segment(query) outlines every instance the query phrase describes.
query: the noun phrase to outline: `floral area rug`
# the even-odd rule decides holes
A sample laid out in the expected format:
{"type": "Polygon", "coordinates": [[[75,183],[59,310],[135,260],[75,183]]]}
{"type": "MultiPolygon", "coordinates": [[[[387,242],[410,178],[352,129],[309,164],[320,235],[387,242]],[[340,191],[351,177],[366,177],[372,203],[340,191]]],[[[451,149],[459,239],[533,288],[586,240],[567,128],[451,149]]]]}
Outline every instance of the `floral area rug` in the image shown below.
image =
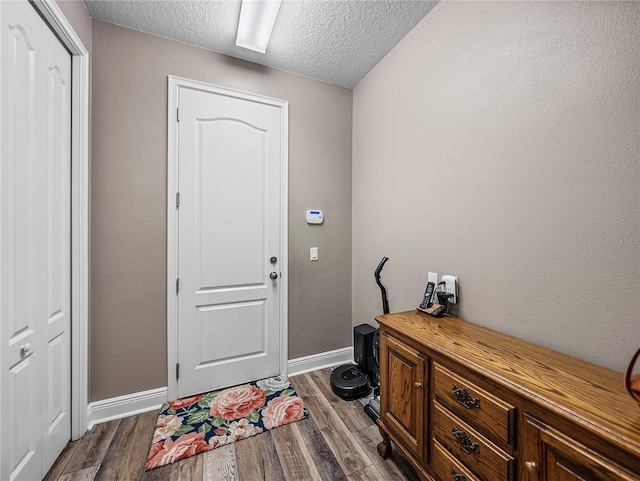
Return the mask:
{"type": "Polygon", "coordinates": [[[149,454],[145,466],[147,471],[263,432],[289,423],[304,419],[308,416],[304,403],[291,386],[286,376],[279,376],[256,382],[186,398],[164,404],[158,417],[149,454]]]}

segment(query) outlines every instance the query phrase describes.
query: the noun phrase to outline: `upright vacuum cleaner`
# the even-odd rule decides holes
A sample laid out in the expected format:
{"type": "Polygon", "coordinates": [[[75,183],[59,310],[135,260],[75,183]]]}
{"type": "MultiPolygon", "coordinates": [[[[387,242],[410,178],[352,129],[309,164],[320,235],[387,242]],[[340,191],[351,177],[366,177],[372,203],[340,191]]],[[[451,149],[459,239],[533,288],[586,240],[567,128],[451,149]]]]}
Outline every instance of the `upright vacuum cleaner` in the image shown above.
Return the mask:
{"type": "MultiPolygon", "coordinates": [[[[376,365],[375,382],[375,386],[373,395],[369,401],[364,407],[364,412],[375,422],[380,416],[380,358],[380,342],[379,327],[375,332],[373,340],[373,347],[376,365]]],[[[385,315],[390,313],[386,287],[380,282],[380,274],[388,259],[385,255],[378,265],[374,273],[375,280],[381,291],[383,312],[385,315]]]]}

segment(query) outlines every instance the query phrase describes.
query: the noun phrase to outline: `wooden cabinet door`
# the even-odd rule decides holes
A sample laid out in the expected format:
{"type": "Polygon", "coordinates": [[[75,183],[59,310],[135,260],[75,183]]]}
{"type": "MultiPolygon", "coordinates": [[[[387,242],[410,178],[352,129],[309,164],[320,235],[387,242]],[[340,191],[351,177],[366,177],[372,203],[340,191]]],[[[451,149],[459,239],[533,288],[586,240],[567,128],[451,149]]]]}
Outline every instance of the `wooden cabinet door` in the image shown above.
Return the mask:
{"type": "Polygon", "coordinates": [[[399,439],[403,446],[419,459],[423,459],[425,454],[425,399],[428,399],[426,391],[428,387],[427,376],[427,360],[417,351],[385,333],[381,339],[381,415],[384,425],[399,439]]]}
{"type": "Polygon", "coordinates": [[[530,417],[525,415],[524,431],[525,437],[525,442],[520,471],[519,479],[530,481],[637,481],[636,477],[631,475],[623,469],[598,456],[591,450],[569,437],[553,429],[530,417]]]}

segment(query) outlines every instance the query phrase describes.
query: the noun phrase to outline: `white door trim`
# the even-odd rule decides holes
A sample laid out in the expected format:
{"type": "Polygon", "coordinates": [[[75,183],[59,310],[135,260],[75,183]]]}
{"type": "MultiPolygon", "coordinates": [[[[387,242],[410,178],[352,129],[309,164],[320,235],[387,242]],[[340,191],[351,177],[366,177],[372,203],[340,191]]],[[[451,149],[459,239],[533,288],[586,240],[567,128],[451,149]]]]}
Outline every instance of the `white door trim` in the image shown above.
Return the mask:
{"type": "Polygon", "coordinates": [[[34,7],[47,21],[52,29],[72,55],[72,69],[71,178],[71,310],[71,436],[74,441],[83,436],[87,429],[88,383],[88,307],[89,279],[88,275],[89,187],[89,53],[56,3],[51,0],[32,0],[34,7]]]}
{"type": "Polygon", "coordinates": [[[167,386],[169,399],[176,399],[178,390],[175,372],[178,356],[177,334],[178,330],[176,285],[177,273],[178,249],[177,241],[178,231],[176,211],[176,193],[178,189],[177,164],[177,151],[178,145],[176,119],[178,104],[178,91],[181,86],[224,95],[228,95],[279,107],[282,112],[281,118],[282,146],[281,179],[281,258],[279,262],[281,275],[280,280],[280,344],[281,348],[280,373],[287,375],[288,343],[288,102],[282,100],[235,90],[173,76],[168,76],[168,145],[167,158],[168,162],[167,175],[167,349],[168,375],[167,386]]]}

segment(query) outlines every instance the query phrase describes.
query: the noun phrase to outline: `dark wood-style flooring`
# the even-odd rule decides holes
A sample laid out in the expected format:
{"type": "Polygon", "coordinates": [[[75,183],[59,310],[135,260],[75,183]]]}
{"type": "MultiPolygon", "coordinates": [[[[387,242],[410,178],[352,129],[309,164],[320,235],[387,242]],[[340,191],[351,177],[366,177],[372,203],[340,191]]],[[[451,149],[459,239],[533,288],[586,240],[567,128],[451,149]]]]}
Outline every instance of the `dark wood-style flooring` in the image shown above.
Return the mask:
{"type": "Polygon", "coordinates": [[[367,399],[346,402],[331,392],[329,381],[330,369],[324,369],[290,378],[294,387],[305,402],[310,415],[308,419],[279,428],[145,473],[144,466],[158,412],[150,412],[97,425],[81,439],[70,443],[46,477],[45,481],[97,481],[112,480],[135,481],[390,481],[417,481],[418,477],[406,461],[395,453],[387,460],[380,459],[375,446],[382,440],[377,427],[362,409],[367,399]]]}

